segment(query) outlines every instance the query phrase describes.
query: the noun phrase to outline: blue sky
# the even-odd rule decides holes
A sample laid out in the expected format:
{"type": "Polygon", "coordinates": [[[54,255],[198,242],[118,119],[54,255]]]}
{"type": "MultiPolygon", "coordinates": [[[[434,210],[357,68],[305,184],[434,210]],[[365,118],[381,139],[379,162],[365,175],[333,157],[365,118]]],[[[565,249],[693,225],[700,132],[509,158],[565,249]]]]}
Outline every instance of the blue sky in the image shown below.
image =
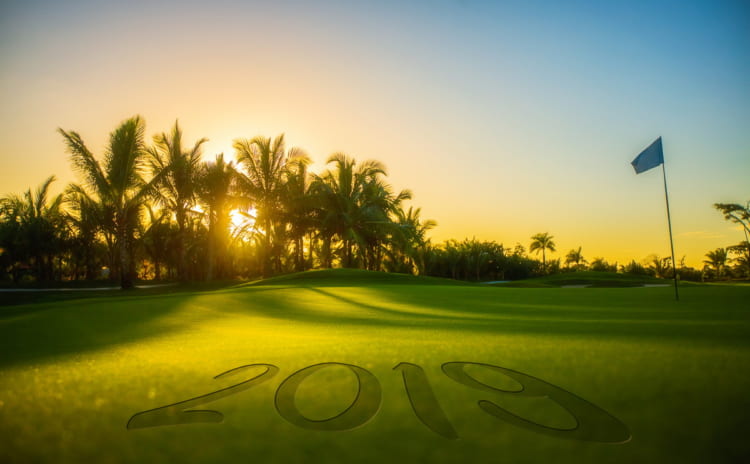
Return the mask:
{"type": "Polygon", "coordinates": [[[527,245],[531,234],[547,231],[555,236],[561,253],[582,245],[585,257],[601,256],[620,261],[668,252],[661,174],[656,170],[636,176],[628,163],[657,136],[663,136],[673,210],[677,254],[698,266],[706,250],[738,243],[743,237],[710,206],[715,202],[749,201],[748,178],[750,167],[750,6],[745,2],[289,2],[74,2],[3,2],[0,12],[0,125],[1,193],[19,192],[57,173],[59,190],[74,179],[56,127],[78,130],[96,152],[100,152],[109,130],[136,112],[146,118],[149,135],[164,131],[179,117],[189,141],[208,136],[206,155],[230,151],[232,138],[286,133],[289,142],[307,149],[320,171],[328,154],[342,150],[359,159],[376,158],[387,164],[394,187],[412,189],[424,216],[438,221],[434,239],[473,237],[527,245]]]}

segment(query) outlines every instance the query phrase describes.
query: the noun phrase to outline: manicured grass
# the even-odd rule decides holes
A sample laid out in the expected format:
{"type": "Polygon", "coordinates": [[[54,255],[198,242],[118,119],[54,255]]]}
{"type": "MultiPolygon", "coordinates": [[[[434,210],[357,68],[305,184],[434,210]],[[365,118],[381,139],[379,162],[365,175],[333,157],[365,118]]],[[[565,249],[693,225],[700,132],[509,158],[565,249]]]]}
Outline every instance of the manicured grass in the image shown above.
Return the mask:
{"type": "MultiPolygon", "coordinates": [[[[497,285],[504,285],[510,287],[523,287],[527,288],[536,287],[550,287],[583,286],[607,288],[637,287],[647,285],[673,285],[673,280],[659,279],[645,275],[637,275],[606,272],[584,271],[578,271],[576,272],[569,272],[511,282],[504,284],[494,284],[497,285]]],[[[688,286],[693,283],[687,283],[688,286]]]]}
{"type": "MultiPolygon", "coordinates": [[[[199,289],[170,288],[73,296],[48,295],[27,304],[18,299],[0,309],[0,462],[598,462],[739,462],[750,456],[745,433],[750,400],[750,287],[737,285],[695,285],[682,288],[682,301],[674,302],[671,288],[501,288],[355,271],[319,271],[254,283],[199,289]],[[552,401],[469,389],[442,374],[441,363],[468,360],[511,368],[567,390],[618,417],[629,429],[633,439],[624,444],[607,444],[563,439],[538,433],[498,420],[479,409],[477,400],[488,399],[530,420],[560,428],[572,426],[571,417],[552,401]],[[283,380],[304,367],[330,361],[359,365],[374,374],[383,389],[379,413],[362,427],[341,432],[307,430],[287,422],[274,408],[274,393],[283,380]],[[212,378],[235,367],[263,362],[278,366],[279,374],[262,384],[197,408],[221,411],[224,423],[179,425],[127,430],[125,425],[134,414],[219,390],[253,376],[252,372],[225,379],[212,378]],[[392,368],[403,361],[421,365],[460,440],[445,439],[423,425],[412,410],[400,372],[392,368]]],[[[342,412],[356,395],[356,379],[346,368],[333,366],[310,377],[299,387],[295,405],[308,417],[321,419],[342,412]]],[[[502,375],[474,367],[470,372],[488,384],[512,390],[516,384],[502,375]]]]}

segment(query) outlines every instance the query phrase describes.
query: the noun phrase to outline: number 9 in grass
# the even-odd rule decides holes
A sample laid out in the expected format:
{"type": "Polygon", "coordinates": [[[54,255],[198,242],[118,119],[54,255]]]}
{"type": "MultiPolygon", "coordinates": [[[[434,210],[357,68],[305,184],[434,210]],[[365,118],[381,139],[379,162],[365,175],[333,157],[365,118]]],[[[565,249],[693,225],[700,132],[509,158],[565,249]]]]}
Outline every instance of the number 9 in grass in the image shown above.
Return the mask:
{"type": "Polygon", "coordinates": [[[555,402],[567,411],[576,420],[576,427],[563,429],[546,426],[520,417],[487,400],[481,400],[477,403],[481,409],[491,415],[517,426],[541,433],[561,438],[608,443],[624,443],[630,440],[631,436],[626,425],[602,409],[567,391],[529,375],[509,369],[488,364],[468,362],[449,362],[442,365],[443,372],[451,379],[468,387],[489,392],[527,397],[545,397],[555,402]],[[479,366],[504,374],[522,385],[521,390],[511,391],[496,388],[479,381],[466,372],[465,368],[470,365],[479,366]]]}
{"type": "Polygon", "coordinates": [[[284,380],[277,390],[275,398],[275,406],[280,415],[289,422],[302,428],[325,431],[342,431],[354,429],[365,424],[376,415],[380,407],[382,396],[381,387],[376,377],[368,371],[360,367],[354,365],[332,362],[328,362],[310,366],[296,372],[284,380]],[[342,366],[347,368],[356,375],[358,384],[358,392],[352,403],[342,412],[337,415],[327,419],[319,420],[310,419],[302,415],[295,403],[295,398],[298,388],[306,378],[316,372],[330,366],[342,366]]]}

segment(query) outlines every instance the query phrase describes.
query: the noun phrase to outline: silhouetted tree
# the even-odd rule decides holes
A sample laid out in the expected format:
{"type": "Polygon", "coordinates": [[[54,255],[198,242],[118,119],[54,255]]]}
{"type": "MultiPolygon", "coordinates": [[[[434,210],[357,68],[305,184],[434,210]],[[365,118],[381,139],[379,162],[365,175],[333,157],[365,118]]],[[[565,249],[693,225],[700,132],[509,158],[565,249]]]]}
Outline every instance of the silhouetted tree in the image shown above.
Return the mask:
{"type": "Polygon", "coordinates": [[[586,266],[585,265],[586,261],[582,254],[582,246],[577,249],[571,249],[566,256],[565,260],[565,264],[569,266],[570,264],[574,264],[576,269],[580,269],[586,266]]]}
{"type": "Polygon", "coordinates": [[[274,271],[280,272],[280,255],[285,245],[281,239],[284,233],[281,229],[274,230],[274,226],[278,224],[281,218],[281,199],[283,193],[287,163],[298,157],[306,157],[305,153],[299,148],[291,148],[287,153],[283,133],[274,139],[258,136],[252,139],[236,139],[234,143],[241,175],[239,178],[241,187],[250,197],[257,209],[257,221],[261,228],[260,232],[262,239],[262,267],[264,276],[270,276],[274,271]]]}
{"type": "Polygon", "coordinates": [[[722,278],[724,273],[725,268],[728,260],[728,253],[727,249],[723,248],[718,248],[714,250],[709,252],[705,255],[708,259],[704,260],[704,263],[714,269],[717,278],[722,278]]]}
{"type": "Polygon", "coordinates": [[[382,225],[389,223],[389,211],[402,200],[410,197],[410,192],[404,191],[395,196],[381,178],[385,175],[385,167],[377,161],[365,161],[358,165],[355,160],[342,153],[335,153],[329,157],[326,164],[333,164],[335,168],[325,171],[321,176],[314,176],[312,190],[318,199],[320,234],[323,240],[324,265],[331,266],[331,243],[334,237],[342,242],[339,251],[342,267],[356,267],[355,257],[359,256],[363,264],[367,265],[366,250],[378,236],[378,230],[382,231],[382,225]]]}
{"type": "Polygon", "coordinates": [[[152,193],[164,174],[160,173],[147,182],[142,175],[144,170],[146,153],[143,140],[145,125],[139,115],[125,121],[111,133],[102,162],[98,161],[86,146],[77,132],[58,129],[65,141],[73,166],[84,179],[85,185],[84,190],[97,197],[99,203],[112,212],[111,218],[106,214],[103,219],[112,223],[101,225],[105,228],[111,228],[115,230],[116,247],[119,253],[120,280],[122,289],[133,288],[135,273],[134,246],[134,233],[138,228],[141,208],[152,193]]]}
{"type": "Polygon", "coordinates": [[[552,252],[556,251],[556,245],[553,240],[553,237],[546,232],[537,234],[531,237],[532,241],[529,248],[529,251],[538,253],[540,250],[542,253],[543,259],[542,263],[543,267],[543,271],[546,272],[546,250],[552,251],[552,252]]]}
{"type": "Polygon", "coordinates": [[[189,216],[195,203],[195,195],[196,179],[201,159],[201,145],[206,142],[207,138],[202,138],[186,151],[183,146],[182,133],[177,121],[169,134],[163,133],[154,136],[154,145],[148,149],[148,162],[153,176],[161,175],[154,191],[154,197],[159,205],[174,213],[178,231],[174,245],[178,257],[177,274],[179,279],[183,281],[187,280],[187,260],[186,243],[189,239],[188,234],[189,216]]]}
{"type": "Polygon", "coordinates": [[[750,201],[744,206],[739,204],[721,203],[714,204],[715,208],[724,214],[725,219],[740,224],[746,233],[750,234],[750,201]]]}
{"type": "MultiPolygon", "coordinates": [[[[654,254],[647,257],[645,261],[647,269],[649,270],[652,275],[658,278],[667,278],[672,277],[671,272],[672,274],[671,258],[669,257],[662,258],[654,254]]],[[[593,268],[593,262],[592,264],[592,270],[593,268]]]]}
{"type": "Polygon", "coordinates": [[[228,258],[230,212],[235,207],[242,206],[244,201],[236,194],[238,175],[233,162],[225,162],[223,154],[218,154],[213,162],[204,163],[199,171],[197,191],[199,199],[208,217],[207,280],[215,277],[228,277],[230,269],[228,258]]]}
{"type": "Polygon", "coordinates": [[[30,188],[23,196],[11,195],[0,199],[0,247],[3,251],[5,264],[16,282],[20,277],[20,268],[27,268],[39,280],[53,280],[55,276],[54,261],[65,250],[66,227],[62,210],[63,195],[58,195],[49,200],[49,188],[56,178],[50,175],[33,193],[30,188]]]}

